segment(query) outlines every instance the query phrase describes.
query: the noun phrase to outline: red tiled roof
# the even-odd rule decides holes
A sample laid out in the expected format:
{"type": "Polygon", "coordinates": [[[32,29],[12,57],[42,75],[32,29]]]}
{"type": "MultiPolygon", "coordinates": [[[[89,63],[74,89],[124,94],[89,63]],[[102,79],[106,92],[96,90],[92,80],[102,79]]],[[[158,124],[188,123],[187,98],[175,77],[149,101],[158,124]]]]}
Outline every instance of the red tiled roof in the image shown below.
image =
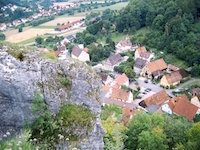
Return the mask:
{"type": "Polygon", "coordinates": [[[110,86],[108,85],[104,85],[103,88],[104,91],[108,92],[110,90],[110,86]]]}
{"type": "Polygon", "coordinates": [[[135,50],[138,51],[139,55],[140,54],[147,52],[146,48],[143,46],[144,47],[140,47],[135,50]]]}
{"type": "Polygon", "coordinates": [[[144,100],[145,103],[147,107],[151,105],[160,105],[164,103],[165,101],[170,100],[170,98],[166,92],[167,91],[163,90],[145,99],[144,100]]]}
{"type": "Polygon", "coordinates": [[[120,42],[121,46],[125,47],[126,46],[132,46],[132,43],[129,36],[127,35],[125,39],[120,41],[119,44],[120,42]]]}
{"type": "Polygon", "coordinates": [[[173,101],[174,105],[170,105],[172,106],[169,105],[172,110],[174,112],[179,115],[184,116],[189,120],[187,121],[192,121],[192,120],[196,114],[197,110],[198,112],[198,107],[190,103],[186,95],[184,93],[183,95],[176,97],[172,98],[171,101],[173,101]]]}
{"type": "Polygon", "coordinates": [[[169,74],[163,75],[165,76],[167,81],[168,81],[169,84],[172,84],[177,82],[181,80],[187,76],[186,72],[185,74],[183,70],[178,70],[176,71],[175,71],[169,74]]]}
{"type": "Polygon", "coordinates": [[[159,70],[163,70],[167,68],[167,65],[163,59],[162,58],[151,62],[147,64],[147,67],[151,73],[152,73],[159,70]]]}
{"type": "Polygon", "coordinates": [[[129,82],[129,79],[124,72],[121,76],[120,74],[115,80],[117,85],[118,84],[120,86],[127,82],[128,80],[129,82]]]}
{"type": "Polygon", "coordinates": [[[120,89],[116,88],[118,89],[114,88],[113,87],[112,92],[111,98],[114,99],[118,99],[126,101],[128,101],[129,96],[129,92],[126,91],[122,89],[120,89]]]}
{"type": "Polygon", "coordinates": [[[173,71],[177,71],[179,68],[171,64],[169,64],[168,66],[168,70],[169,69],[173,71]]]}

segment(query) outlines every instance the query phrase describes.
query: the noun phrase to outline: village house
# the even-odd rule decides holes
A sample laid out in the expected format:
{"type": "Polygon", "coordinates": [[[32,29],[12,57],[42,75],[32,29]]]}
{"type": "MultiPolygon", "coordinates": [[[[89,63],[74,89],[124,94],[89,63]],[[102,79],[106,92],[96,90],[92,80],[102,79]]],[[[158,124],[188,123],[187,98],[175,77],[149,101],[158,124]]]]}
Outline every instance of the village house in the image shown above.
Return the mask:
{"type": "Polygon", "coordinates": [[[6,24],[7,28],[14,26],[10,23],[8,23],[6,24]]]}
{"type": "Polygon", "coordinates": [[[190,103],[186,95],[184,94],[179,96],[178,96],[171,99],[169,101],[166,105],[165,103],[165,107],[162,108],[163,111],[170,114],[174,113],[178,115],[186,117],[189,120],[187,121],[192,121],[194,117],[199,111],[198,112],[198,107],[190,103]],[[167,104],[168,106],[168,107],[166,106],[167,104]]]}
{"type": "Polygon", "coordinates": [[[111,70],[112,71],[114,67],[118,65],[122,62],[122,58],[120,54],[111,54],[109,58],[103,63],[103,67],[107,70],[111,70]]]}
{"type": "Polygon", "coordinates": [[[196,88],[192,90],[191,93],[192,94],[191,103],[199,108],[200,108],[200,88],[196,88]]]}
{"type": "Polygon", "coordinates": [[[2,31],[6,30],[7,27],[5,23],[1,24],[0,25],[0,31],[2,31]]]}
{"type": "Polygon", "coordinates": [[[55,31],[65,31],[70,30],[71,26],[72,27],[71,23],[67,22],[69,23],[66,23],[66,24],[59,27],[55,28],[55,31]]]}
{"type": "Polygon", "coordinates": [[[163,70],[164,72],[167,68],[167,65],[163,59],[162,58],[148,63],[147,63],[143,69],[142,68],[141,75],[144,76],[145,76],[149,78],[158,78],[163,74],[163,70]]]}
{"type": "Polygon", "coordinates": [[[15,26],[17,26],[21,24],[21,21],[19,20],[15,20],[11,23],[15,26]]]}
{"type": "MultiPolygon", "coordinates": [[[[106,92],[106,96],[104,97],[109,98],[110,98],[114,100],[117,100],[130,103],[132,102],[133,98],[132,92],[124,90],[123,88],[122,90],[122,86],[124,86],[128,87],[129,85],[129,80],[127,76],[123,73],[124,74],[120,75],[116,78],[115,78],[113,82],[108,82],[104,87],[104,91],[106,92]]],[[[112,81],[111,79],[110,81],[112,81]]]]}
{"type": "Polygon", "coordinates": [[[106,73],[101,72],[99,73],[98,73],[102,80],[103,85],[111,85],[112,81],[113,83],[113,78],[111,77],[109,77],[111,76],[106,74],[106,73]]]}
{"type": "Polygon", "coordinates": [[[27,18],[22,18],[21,21],[23,23],[25,23],[29,21],[27,18]]]}
{"type": "Polygon", "coordinates": [[[139,103],[140,106],[144,108],[146,108],[150,106],[154,106],[156,109],[156,110],[160,109],[158,108],[162,106],[161,105],[167,101],[171,100],[170,99],[169,95],[167,94],[165,90],[161,90],[160,92],[156,93],[153,95],[149,97],[148,97],[139,103]]]}
{"type": "Polygon", "coordinates": [[[75,45],[72,49],[71,56],[72,58],[77,59],[84,62],[89,61],[90,61],[90,57],[89,54],[84,51],[83,52],[83,48],[82,50],[78,45],[75,45]]]}
{"type": "Polygon", "coordinates": [[[133,68],[134,68],[134,72],[137,74],[135,75],[139,75],[141,72],[143,67],[146,65],[147,61],[143,59],[139,58],[138,57],[135,61],[133,68]]]}
{"type": "Polygon", "coordinates": [[[160,83],[161,86],[169,88],[173,86],[175,86],[179,84],[180,84],[181,80],[183,80],[187,77],[187,73],[182,69],[180,70],[178,70],[165,75],[161,78],[160,83]]]}
{"type": "Polygon", "coordinates": [[[81,26],[82,21],[81,20],[77,20],[72,22],[71,23],[73,28],[76,28],[81,26]]]}
{"type": "Polygon", "coordinates": [[[132,92],[124,90],[125,89],[116,88],[112,88],[112,90],[111,99],[116,100],[117,100],[129,103],[133,102],[133,96],[132,92]]]}
{"type": "Polygon", "coordinates": [[[32,21],[33,19],[32,15],[31,17],[30,15],[28,18],[28,21],[32,21]]]}
{"type": "Polygon", "coordinates": [[[137,57],[138,58],[144,59],[145,60],[149,62],[150,62],[150,61],[154,56],[154,54],[150,52],[148,52],[144,46],[142,47],[140,47],[136,49],[134,57],[136,61],[137,57]]]}
{"type": "Polygon", "coordinates": [[[57,57],[61,57],[62,53],[63,55],[66,50],[66,46],[64,45],[57,45],[57,51],[56,49],[55,53],[57,57]]]}
{"type": "Polygon", "coordinates": [[[127,86],[128,88],[129,84],[129,79],[126,75],[125,73],[124,73],[120,75],[116,78],[115,79],[112,84],[113,87],[117,88],[121,88],[122,85],[127,86]]]}
{"type": "Polygon", "coordinates": [[[130,39],[129,35],[127,35],[126,38],[121,40],[116,46],[116,53],[126,52],[127,51],[132,49],[132,43],[130,39]]]}
{"type": "Polygon", "coordinates": [[[68,40],[68,43],[73,42],[75,38],[75,36],[73,35],[69,35],[63,38],[68,40]]]}
{"type": "Polygon", "coordinates": [[[168,73],[172,73],[171,72],[179,70],[179,68],[171,64],[168,64],[167,71],[168,73]]]}

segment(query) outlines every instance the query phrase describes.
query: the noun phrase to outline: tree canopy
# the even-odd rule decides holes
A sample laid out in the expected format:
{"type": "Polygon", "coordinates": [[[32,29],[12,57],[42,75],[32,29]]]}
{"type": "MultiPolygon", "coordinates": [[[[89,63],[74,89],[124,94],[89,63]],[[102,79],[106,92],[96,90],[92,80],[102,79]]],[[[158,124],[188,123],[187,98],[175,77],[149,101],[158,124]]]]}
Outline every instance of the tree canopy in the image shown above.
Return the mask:
{"type": "Polygon", "coordinates": [[[171,53],[175,55],[179,58],[186,61],[190,65],[200,64],[200,55],[199,51],[200,45],[200,2],[196,0],[150,0],[152,1],[146,0],[131,0],[128,6],[123,10],[120,13],[116,19],[116,28],[118,32],[132,32],[133,34],[137,30],[144,27],[148,27],[150,31],[146,36],[140,43],[147,45],[149,47],[164,51],[171,53]]]}

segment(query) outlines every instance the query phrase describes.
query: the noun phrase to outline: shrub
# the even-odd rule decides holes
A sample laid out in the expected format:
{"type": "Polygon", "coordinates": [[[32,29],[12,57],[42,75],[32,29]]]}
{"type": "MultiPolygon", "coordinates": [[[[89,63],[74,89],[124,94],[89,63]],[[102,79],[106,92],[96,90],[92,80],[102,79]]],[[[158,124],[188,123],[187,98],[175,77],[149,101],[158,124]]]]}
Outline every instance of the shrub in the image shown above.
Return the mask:
{"type": "Polygon", "coordinates": [[[68,104],[60,108],[60,110],[57,114],[57,118],[59,123],[61,127],[63,127],[67,128],[66,133],[70,140],[76,140],[81,137],[85,134],[86,134],[93,129],[95,116],[93,113],[86,108],[78,105],[68,104]],[[80,130],[81,131],[83,131],[84,128],[86,132],[81,134],[80,130]]]}
{"type": "Polygon", "coordinates": [[[69,88],[71,84],[71,79],[69,78],[64,78],[62,79],[61,80],[61,84],[65,86],[67,88],[69,88]]]}
{"type": "Polygon", "coordinates": [[[54,115],[52,115],[47,105],[42,98],[39,93],[36,93],[36,94],[33,100],[34,104],[32,108],[33,113],[37,116],[31,125],[31,139],[37,139],[37,144],[44,149],[56,149],[56,145],[61,142],[67,138],[71,141],[77,140],[83,136],[87,135],[93,128],[94,124],[93,120],[95,119],[95,115],[88,109],[82,106],[80,106],[72,104],[63,105],[58,112],[54,115]]]}

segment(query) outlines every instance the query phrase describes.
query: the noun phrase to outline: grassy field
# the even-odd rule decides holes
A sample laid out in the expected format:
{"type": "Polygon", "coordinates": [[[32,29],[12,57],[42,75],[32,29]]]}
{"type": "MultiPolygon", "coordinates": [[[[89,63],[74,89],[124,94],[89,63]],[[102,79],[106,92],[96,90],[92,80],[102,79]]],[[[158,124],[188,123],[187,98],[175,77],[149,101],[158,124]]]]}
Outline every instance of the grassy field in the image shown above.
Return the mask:
{"type": "Polygon", "coordinates": [[[127,6],[129,2],[121,2],[123,3],[118,3],[110,6],[100,7],[96,9],[93,9],[92,12],[103,11],[107,9],[115,10],[119,10],[127,6]]]}
{"type": "Polygon", "coordinates": [[[52,4],[55,6],[62,6],[60,7],[67,6],[73,4],[72,2],[56,2],[52,4]]]}
{"type": "MultiPolygon", "coordinates": [[[[111,33],[111,37],[112,39],[115,43],[116,44],[121,40],[125,38],[126,34],[122,33],[115,32],[111,33]]],[[[103,37],[98,39],[97,41],[98,43],[102,43],[105,44],[106,42],[106,36],[103,37]]]]}
{"type": "MultiPolygon", "coordinates": [[[[90,13],[91,12],[84,12],[80,13],[77,13],[73,16],[68,16],[68,14],[61,16],[57,16],[54,20],[47,22],[35,27],[31,27],[31,26],[23,28],[23,32],[20,33],[19,34],[18,29],[12,29],[4,32],[4,33],[6,36],[6,41],[14,43],[18,43],[22,45],[25,44],[29,44],[34,42],[36,36],[41,36],[45,38],[48,36],[44,34],[46,34],[53,31],[57,26],[57,24],[61,24],[65,23],[69,21],[74,21],[79,20],[85,18],[86,15],[90,13]]],[[[92,10],[93,11],[102,11],[109,8],[109,9],[118,10],[124,7],[128,4],[128,2],[125,2],[121,3],[117,3],[117,4],[92,10]]],[[[113,32],[112,37],[115,42],[118,42],[126,35],[114,33],[113,32]]],[[[82,29],[78,30],[73,30],[69,32],[58,34],[58,36],[65,35],[74,34],[77,32],[82,31],[82,29]]],[[[62,2],[64,3],[59,3],[60,6],[65,6],[66,4],[70,4],[70,2],[62,2]]],[[[54,4],[57,5],[58,5],[58,3],[54,4]]]]}

